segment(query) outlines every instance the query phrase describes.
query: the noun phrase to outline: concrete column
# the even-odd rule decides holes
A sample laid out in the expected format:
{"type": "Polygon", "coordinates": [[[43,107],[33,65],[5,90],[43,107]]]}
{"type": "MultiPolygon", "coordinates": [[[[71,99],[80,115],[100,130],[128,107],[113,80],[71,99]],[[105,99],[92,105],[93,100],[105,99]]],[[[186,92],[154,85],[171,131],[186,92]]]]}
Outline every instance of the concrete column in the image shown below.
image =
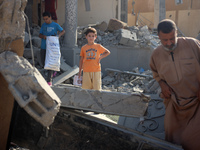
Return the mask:
{"type": "Polygon", "coordinates": [[[76,63],[77,65],[76,55],[76,51],[78,51],[77,46],[77,11],[78,1],[76,0],[65,0],[65,27],[64,25],[65,30],[64,47],[62,48],[61,49],[62,56],[65,58],[67,64],[74,66],[76,63]]]}
{"type": "Polygon", "coordinates": [[[157,28],[158,23],[162,20],[166,18],[166,13],[165,0],[154,0],[154,28],[157,28]]]}
{"type": "Polygon", "coordinates": [[[118,11],[117,15],[117,19],[120,20],[121,20],[121,0],[118,0],[118,10],[116,11],[118,11]]]}
{"type": "Polygon", "coordinates": [[[128,0],[121,0],[121,21],[125,22],[126,24],[128,20],[128,18],[127,20],[128,8],[128,0]]]}
{"type": "Polygon", "coordinates": [[[72,47],[76,46],[76,42],[77,38],[76,36],[77,22],[77,2],[78,4],[77,0],[65,0],[65,29],[66,33],[65,31],[65,37],[64,42],[65,46],[69,48],[74,48],[72,47]]]}

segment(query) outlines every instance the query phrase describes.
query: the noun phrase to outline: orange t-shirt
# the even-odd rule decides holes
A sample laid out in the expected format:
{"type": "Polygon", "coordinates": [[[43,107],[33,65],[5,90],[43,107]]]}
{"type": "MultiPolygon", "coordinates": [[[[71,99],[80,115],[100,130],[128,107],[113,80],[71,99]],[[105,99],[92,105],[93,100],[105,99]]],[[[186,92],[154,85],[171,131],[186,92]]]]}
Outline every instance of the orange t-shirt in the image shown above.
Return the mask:
{"type": "Polygon", "coordinates": [[[101,65],[99,62],[98,64],[99,58],[105,51],[107,49],[102,46],[102,45],[95,43],[93,45],[89,45],[87,44],[82,47],[81,50],[80,56],[84,57],[83,58],[83,72],[97,72],[101,71],[101,65]]]}

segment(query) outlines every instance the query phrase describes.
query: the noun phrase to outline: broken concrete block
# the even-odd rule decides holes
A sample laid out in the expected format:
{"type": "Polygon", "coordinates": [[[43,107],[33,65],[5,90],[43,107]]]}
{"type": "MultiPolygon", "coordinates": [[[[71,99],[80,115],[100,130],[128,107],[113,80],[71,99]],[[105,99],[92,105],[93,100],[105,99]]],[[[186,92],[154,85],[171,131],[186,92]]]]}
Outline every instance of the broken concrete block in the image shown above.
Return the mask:
{"type": "Polygon", "coordinates": [[[108,26],[106,22],[104,21],[99,24],[94,27],[98,29],[101,31],[106,31],[106,30],[108,26]]]}
{"type": "Polygon", "coordinates": [[[121,30],[119,37],[120,35],[120,39],[119,43],[125,45],[130,46],[134,46],[136,44],[137,40],[137,36],[135,32],[132,32],[128,30],[124,29],[120,29],[120,32],[121,30]]]}
{"type": "Polygon", "coordinates": [[[102,80],[102,84],[107,85],[111,83],[115,80],[114,77],[108,76],[104,77],[102,80]]]}
{"type": "Polygon", "coordinates": [[[33,46],[40,48],[41,46],[41,38],[34,36],[36,37],[32,37],[32,42],[33,46]]]}
{"type": "Polygon", "coordinates": [[[59,84],[63,82],[69,78],[73,76],[79,72],[79,67],[75,65],[74,67],[69,69],[65,72],[58,76],[53,79],[53,85],[55,85],[59,84]]]}
{"type": "Polygon", "coordinates": [[[9,87],[9,89],[21,107],[25,109],[27,113],[44,126],[46,127],[50,126],[53,122],[55,117],[59,110],[61,103],[60,99],[58,97],[44,79],[36,68],[33,68],[29,62],[25,59],[23,57],[19,57],[17,54],[10,51],[6,51],[0,54],[0,71],[8,83],[9,87]]]}
{"type": "Polygon", "coordinates": [[[62,107],[72,108],[84,110],[97,112],[106,114],[110,114],[124,116],[140,117],[143,116],[148,106],[148,102],[150,99],[150,97],[144,95],[139,93],[124,93],[114,92],[91,90],[87,90],[66,85],[62,85],[54,86],[52,87],[54,91],[62,101],[62,107]]]}
{"type": "Polygon", "coordinates": [[[40,27],[36,25],[35,25],[32,30],[32,36],[37,36],[38,37],[40,33],[40,27]]]}
{"type": "MultiPolygon", "coordinates": [[[[32,57],[32,53],[31,48],[25,48],[24,51],[23,56],[27,59],[31,59],[32,57]]],[[[37,57],[37,55],[40,51],[40,49],[35,47],[33,47],[33,53],[34,57],[37,57]]]]}
{"type": "Polygon", "coordinates": [[[111,19],[109,20],[108,29],[107,27],[108,31],[114,32],[113,31],[126,28],[127,26],[127,24],[126,23],[116,19],[111,19]]]}

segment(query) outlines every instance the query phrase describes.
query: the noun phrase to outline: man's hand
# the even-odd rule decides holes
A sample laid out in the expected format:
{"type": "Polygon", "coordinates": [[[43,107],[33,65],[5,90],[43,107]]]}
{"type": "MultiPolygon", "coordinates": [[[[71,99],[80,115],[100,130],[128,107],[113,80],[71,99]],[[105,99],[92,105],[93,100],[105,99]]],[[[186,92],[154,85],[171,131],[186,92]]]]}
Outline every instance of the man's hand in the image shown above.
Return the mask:
{"type": "Polygon", "coordinates": [[[165,81],[161,80],[158,82],[161,88],[161,91],[165,99],[166,98],[170,98],[171,97],[171,93],[174,91],[170,88],[172,87],[169,87],[169,86],[165,81]]]}

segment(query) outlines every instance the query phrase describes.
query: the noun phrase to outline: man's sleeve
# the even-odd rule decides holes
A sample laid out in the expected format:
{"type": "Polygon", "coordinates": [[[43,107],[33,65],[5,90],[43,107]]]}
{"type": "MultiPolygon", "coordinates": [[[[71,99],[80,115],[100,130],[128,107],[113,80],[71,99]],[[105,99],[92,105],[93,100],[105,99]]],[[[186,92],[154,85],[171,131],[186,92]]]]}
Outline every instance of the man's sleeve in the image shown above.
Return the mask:
{"type": "Polygon", "coordinates": [[[150,63],[150,67],[152,71],[153,75],[153,77],[158,83],[161,79],[159,76],[158,71],[156,67],[155,60],[154,62],[153,56],[151,56],[150,63]]]}
{"type": "Polygon", "coordinates": [[[199,61],[198,59],[199,63],[200,63],[200,41],[195,39],[195,42],[198,53],[198,57],[199,61]]]}
{"type": "Polygon", "coordinates": [[[192,38],[189,40],[189,44],[190,43],[193,53],[194,52],[195,55],[197,60],[199,63],[200,65],[200,41],[196,39],[192,38]]]}

